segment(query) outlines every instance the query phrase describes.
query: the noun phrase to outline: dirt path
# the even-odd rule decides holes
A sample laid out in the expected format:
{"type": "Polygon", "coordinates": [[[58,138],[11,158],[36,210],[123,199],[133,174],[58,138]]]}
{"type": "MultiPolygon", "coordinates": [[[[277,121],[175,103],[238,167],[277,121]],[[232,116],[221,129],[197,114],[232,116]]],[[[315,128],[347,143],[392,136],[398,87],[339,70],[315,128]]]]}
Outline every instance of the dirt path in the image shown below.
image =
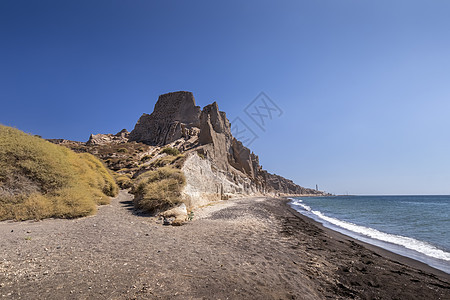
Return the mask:
{"type": "Polygon", "coordinates": [[[442,296],[449,291],[450,285],[440,280],[385,260],[365,249],[357,247],[348,241],[335,241],[313,224],[295,217],[280,200],[260,199],[245,199],[222,202],[195,212],[195,221],[181,227],[162,226],[153,218],[133,214],[131,202],[132,196],[122,190],[118,197],[112,200],[111,205],[100,207],[97,216],[74,220],[47,220],[39,222],[0,222],[0,296],[9,299],[322,299],[326,296],[341,298],[365,296],[346,284],[346,280],[339,280],[339,276],[349,278],[375,296],[378,289],[387,293],[392,292],[388,282],[400,277],[395,271],[406,273],[398,283],[401,287],[412,283],[420,289],[428,288],[442,296]],[[383,263],[382,270],[392,277],[378,279],[377,274],[366,279],[360,276],[383,263]],[[354,266],[353,274],[351,262],[362,258],[357,255],[363,255],[368,264],[360,273],[354,266]]]}

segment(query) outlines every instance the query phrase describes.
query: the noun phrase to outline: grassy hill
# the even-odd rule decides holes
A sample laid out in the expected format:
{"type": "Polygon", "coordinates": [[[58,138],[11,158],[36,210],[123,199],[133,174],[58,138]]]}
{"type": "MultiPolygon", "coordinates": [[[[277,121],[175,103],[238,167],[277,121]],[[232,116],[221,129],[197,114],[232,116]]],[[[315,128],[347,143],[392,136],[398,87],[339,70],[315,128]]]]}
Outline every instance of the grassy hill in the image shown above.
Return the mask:
{"type": "Polygon", "coordinates": [[[32,136],[13,128],[0,125],[0,220],[11,219],[19,220],[32,219],[39,219],[52,217],[63,218],[72,218],[84,216],[95,213],[97,205],[109,203],[109,198],[117,194],[118,188],[111,174],[98,159],[87,153],[78,154],[64,147],[53,144],[38,137],[32,136]]]}

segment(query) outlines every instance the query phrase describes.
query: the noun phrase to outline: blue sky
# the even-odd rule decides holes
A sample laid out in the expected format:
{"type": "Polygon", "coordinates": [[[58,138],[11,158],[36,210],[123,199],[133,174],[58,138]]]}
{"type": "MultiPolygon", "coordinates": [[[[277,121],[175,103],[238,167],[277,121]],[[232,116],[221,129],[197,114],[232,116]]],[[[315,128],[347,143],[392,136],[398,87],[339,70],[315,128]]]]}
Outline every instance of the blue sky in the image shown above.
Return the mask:
{"type": "Polygon", "coordinates": [[[151,113],[158,96],[163,93],[181,90],[192,91],[200,107],[217,100],[221,110],[226,111],[230,120],[240,116],[260,137],[251,145],[265,169],[292,179],[300,185],[320,188],[333,193],[368,194],[450,194],[450,1],[356,1],[349,0],[283,1],[33,1],[0,1],[0,122],[48,138],[63,138],[86,141],[91,133],[114,133],[124,128],[131,130],[142,112],[151,113]],[[285,113],[269,121],[263,132],[245,115],[244,109],[263,90],[285,113]]]}

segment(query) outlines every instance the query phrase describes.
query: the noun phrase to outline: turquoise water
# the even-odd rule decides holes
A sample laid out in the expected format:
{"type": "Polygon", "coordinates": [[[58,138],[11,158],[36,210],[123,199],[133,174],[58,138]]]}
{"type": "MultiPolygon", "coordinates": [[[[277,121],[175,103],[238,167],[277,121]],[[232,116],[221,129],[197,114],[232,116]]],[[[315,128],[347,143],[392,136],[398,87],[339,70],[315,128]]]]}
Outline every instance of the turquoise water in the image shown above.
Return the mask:
{"type": "Polygon", "coordinates": [[[320,222],[330,228],[364,241],[384,248],[396,253],[421,261],[450,274],[450,196],[334,196],[332,197],[300,197],[292,198],[290,205],[299,212],[320,222]]]}

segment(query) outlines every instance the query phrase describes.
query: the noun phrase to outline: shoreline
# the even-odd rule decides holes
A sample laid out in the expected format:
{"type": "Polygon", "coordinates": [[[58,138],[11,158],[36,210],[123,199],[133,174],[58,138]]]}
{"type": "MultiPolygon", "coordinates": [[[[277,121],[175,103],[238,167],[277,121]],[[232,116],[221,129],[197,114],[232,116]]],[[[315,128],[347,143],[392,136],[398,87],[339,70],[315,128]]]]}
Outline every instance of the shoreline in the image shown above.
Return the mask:
{"type": "Polygon", "coordinates": [[[304,215],[297,211],[289,205],[290,199],[283,197],[286,207],[294,214],[306,221],[310,222],[321,229],[334,238],[339,239],[351,240],[376,253],[382,256],[395,261],[409,266],[418,270],[438,276],[446,278],[450,281],[450,274],[438,269],[418,260],[396,253],[384,248],[362,241],[356,238],[352,237],[340,232],[327,227],[321,223],[315,220],[304,215]]]}
{"type": "Polygon", "coordinates": [[[424,266],[402,263],[403,258],[391,259],[344,235],[322,227],[312,220],[298,213],[287,205],[287,199],[259,197],[220,201],[195,212],[194,220],[183,226],[163,226],[157,218],[138,215],[132,209],[132,195],[123,189],[110,205],[101,206],[95,216],[72,220],[52,219],[35,222],[0,222],[0,296],[9,299],[224,299],[350,299],[448,299],[450,294],[450,278],[424,266]]]}

